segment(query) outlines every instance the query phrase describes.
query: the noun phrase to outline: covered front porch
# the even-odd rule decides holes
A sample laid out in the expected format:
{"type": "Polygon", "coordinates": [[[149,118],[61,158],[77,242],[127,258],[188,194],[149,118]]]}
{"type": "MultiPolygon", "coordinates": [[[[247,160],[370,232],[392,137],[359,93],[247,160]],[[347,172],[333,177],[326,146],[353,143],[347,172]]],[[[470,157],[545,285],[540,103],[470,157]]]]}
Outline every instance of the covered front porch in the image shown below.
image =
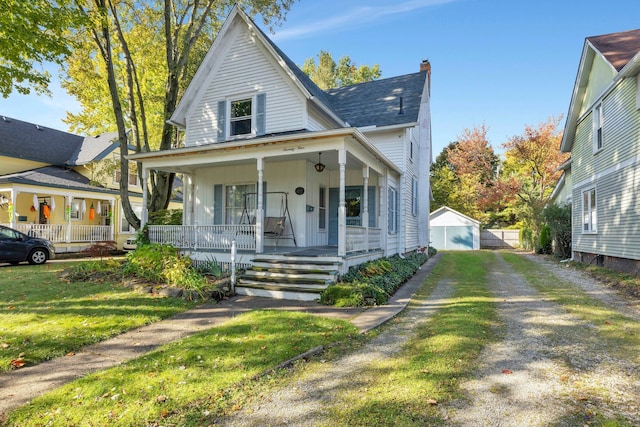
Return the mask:
{"type": "Polygon", "coordinates": [[[53,243],[58,253],[65,252],[75,252],[94,242],[113,241],[115,237],[113,214],[113,206],[115,206],[115,197],[109,194],[100,195],[77,191],[63,191],[51,188],[40,188],[29,186],[17,186],[0,188],[0,224],[13,228],[31,236],[45,238],[53,243]]]}
{"type": "MultiPolygon", "coordinates": [[[[234,243],[239,253],[255,256],[287,250],[290,254],[323,248],[336,257],[355,260],[364,257],[380,257],[395,249],[396,234],[388,234],[388,187],[400,185],[399,171],[356,129],[341,129],[332,131],[312,132],[221,143],[133,155],[133,159],[141,162],[144,176],[151,169],[182,173],[185,187],[183,226],[148,226],[149,241],[170,244],[197,259],[215,256],[218,261],[225,261],[234,243]]],[[[392,200],[392,215],[396,212],[397,202],[392,200]]],[[[146,211],[142,219],[146,224],[146,211]]]]}

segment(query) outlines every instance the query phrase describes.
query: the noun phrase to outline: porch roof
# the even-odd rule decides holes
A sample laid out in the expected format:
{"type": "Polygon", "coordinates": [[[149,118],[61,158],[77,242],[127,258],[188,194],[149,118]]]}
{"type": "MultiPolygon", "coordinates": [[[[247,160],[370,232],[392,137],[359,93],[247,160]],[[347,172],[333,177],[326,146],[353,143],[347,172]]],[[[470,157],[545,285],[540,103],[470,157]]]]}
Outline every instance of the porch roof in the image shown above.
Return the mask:
{"type": "Polygon", "coordinates": [[[7,175],[0,178],[0,185],[9,184],[13,184],[32,185],[41,187],[87,191],[108,194],[118,194],[117,190],[107,188],[90,184],[90,180],[72,169],[55,166],[48,166],[28,171],[7,175]]]}
{"type": "MultiPolygon", "coordinates": [[[[142,163],[187,156],[218,153],[226,151],[236,152],[240,150],[254,150],[265,147],[283,145],[305,141],[314,141],[332,138],[349,138],[355,141],[386,167],[400,175],[402,171],[376,147],[372,144],[364,134],[356,128],[341,128],[329,130],[312,132],[304,130],[282,134],[265,136],[233,141],[207,144],[194,147],[188,147],[133,154],[128,156],[128,158],[142,163]]],[[[293,156],[296,150],[289,152],[281,152],[280,156],[293,156]]],[[[250,155],[246,155],[246,159],[255,159],[255,150],[250,155]]],[[[318,150],[310,150],[315,157],[318,150]]]]}

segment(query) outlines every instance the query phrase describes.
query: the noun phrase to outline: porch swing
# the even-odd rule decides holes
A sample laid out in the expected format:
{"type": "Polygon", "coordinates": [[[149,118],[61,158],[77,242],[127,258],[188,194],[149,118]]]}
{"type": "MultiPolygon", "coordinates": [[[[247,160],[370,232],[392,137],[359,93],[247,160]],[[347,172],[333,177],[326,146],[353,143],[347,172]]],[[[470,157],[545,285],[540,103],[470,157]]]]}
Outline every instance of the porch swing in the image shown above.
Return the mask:
{"type": "MultiPolygon", "coordinates": [[[[276,217],[270,216],[265,216],[263,224],[263,234],[265,238],[269,238],[276,239],[276,248],[280,239],[291,239],[297,248],[297,243],[288,205],[288,192],[262,192],[265,196],[279,194],[281,197],[280,212],[280,216],[276,217]],[[285,233],[287,227],[287,220],[290,231],[290,234],[285,233]]],[[[248,197],[258,197],[258,192],[243,193],[243,209],[240,221],[241,225],[255,225],[256,221],[255,214],[252,218],[250,215],[247,200],[248,197]]]]}

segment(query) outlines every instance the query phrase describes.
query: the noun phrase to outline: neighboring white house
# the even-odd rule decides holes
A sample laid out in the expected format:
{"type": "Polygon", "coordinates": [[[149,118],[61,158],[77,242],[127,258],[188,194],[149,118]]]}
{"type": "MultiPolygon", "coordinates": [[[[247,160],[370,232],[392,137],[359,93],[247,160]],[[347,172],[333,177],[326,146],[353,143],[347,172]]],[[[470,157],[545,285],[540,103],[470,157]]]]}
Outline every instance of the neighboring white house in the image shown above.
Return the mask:
{"type": "Polygon", "coordinates": [[[342,274],[349,266],[374,258],[409,252],[428,246],[429,168],[431,158],[430,97],[430,63],[416,63],[416,73],[325,91],[320,90],[236,5],[230,14],[171,118],[173,124],[184,131],[184,147],[135,155],[130,158],[140,161],[145,175],[151,169],[182,173],[186,182],[183,227],[149,227],[151,240],[175,244],[197,259],[215,258],[220,262],[228,261],[231,242],[235,240],[243,262],[254,265],[269,254],[271,264],[276,262],[275,252],[299,258],[308,254],[333,264],[332,269],[342,274]]]}
{"type": "Polygon", "coordinates": [[[448,207],[444,206],[436,210],[430,214],[430,224],[431,246],[439,250],[480,250],[480,222],[448,207]]]}
{"type": "Polygon", "coordinates": [[[569,166],[570,179],[565,182],[570,186],[571,197],[565,198],[572,203],[572,246],[574,259],[587,263],[595,263],[636,273],[640,272],[640,51],[640,29],[586,38],[584,45],[561,145],[561,151],[571,153],[571,162],[569,166]]]}

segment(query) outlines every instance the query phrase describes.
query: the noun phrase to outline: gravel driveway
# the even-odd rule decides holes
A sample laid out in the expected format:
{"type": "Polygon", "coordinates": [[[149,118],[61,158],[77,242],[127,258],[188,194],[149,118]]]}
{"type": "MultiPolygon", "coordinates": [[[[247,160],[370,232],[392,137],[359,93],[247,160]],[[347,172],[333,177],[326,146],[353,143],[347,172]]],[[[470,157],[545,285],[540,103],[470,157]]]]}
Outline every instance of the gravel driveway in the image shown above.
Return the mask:
{"type": "MultiPolygon", "coordinates": [[[[579,408],[584,415],[591,408],[609,416],[622,415],[636,425],[640,425],[640,367],[635,360],[622,360],[613,356],[604,342],[593,333],[594,326],[571,314],[557,304],[545,299],[496,252],[495,268],[489,272],[490,287],[498,302],[499,332],[501,339],[484,350],[474,377],[461,385],[466,398],[443,405],[440,409],[448,425],[456,426],[585,426],[594,420],[573,417],[579,408]]],[[[327,426],[329,421],[323,418],[324,409],[341,390],[347,390],[369,361],[393,356],[412,335],[415,325],[428,319],[441,304],[447,303],[450,289],[445,279],[438,285],[430,297],[401,317],[360,351],[336,361],[327,362],[322,369],[286,388],[275,390],[251,406],[244,408],[232,417],[218,421],[225,426],[327,426]]],[[[584,274],[532,255],[525,255],[563,281],[570,282],[619,312],[640,321],[640,313],[637,308],[584,274]]]]}

